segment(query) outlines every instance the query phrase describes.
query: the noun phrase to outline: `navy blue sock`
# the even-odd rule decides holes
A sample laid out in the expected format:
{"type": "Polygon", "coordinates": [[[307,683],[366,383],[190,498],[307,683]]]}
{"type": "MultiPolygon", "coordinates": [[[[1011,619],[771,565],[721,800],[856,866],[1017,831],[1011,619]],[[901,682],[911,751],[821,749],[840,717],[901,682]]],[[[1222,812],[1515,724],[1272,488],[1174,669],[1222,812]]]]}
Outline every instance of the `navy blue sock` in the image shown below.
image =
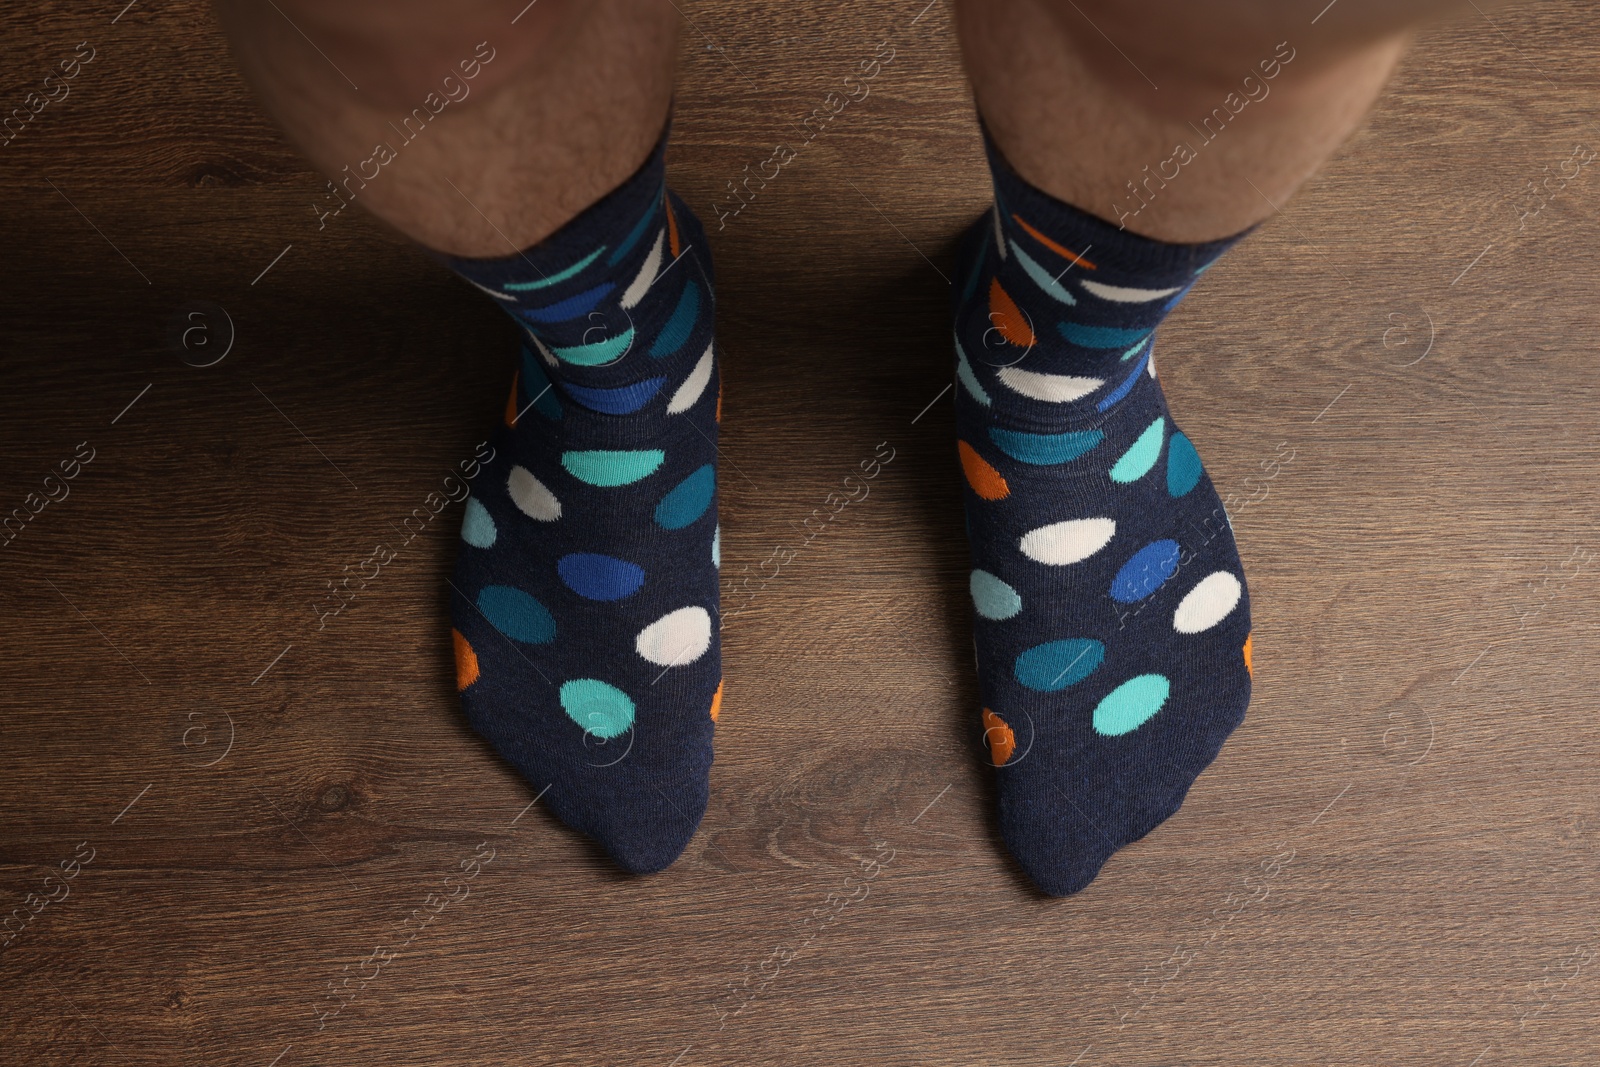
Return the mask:
{"type": "Polygon", "coordinates": [[[1032,880],[1049,895],[1068,895],[1088,885],[1111,855],[1169,818],[1245,713],[1251,687],[1249,602],[1229,520],[1191,441],[1173,423],[1151,357],[1157,325],[1234,238],[1198,245],[1173,245],[1127,232],[1043,193],[1015,174],[986,136],[996,204],[965,236],[955,296],[958,452],[968,485],[966,515],[973,562],[971,584],[984,733],[996,771],[1000,823],[1009,848],[1032,880]]]}
{"type": "Polygon", "coordinates": [[[720,387],[712,346],[714,300],[709,250],[699,222],[664,185],[664,137],[632,178],[538,245],[500,260],[441,259],[492,298],[524,328],[524,343],[503,422],[489,441],[495,451],[474,479],[465,514],[451,596],[458,683],[467,720],[526,778],[560,820],[596,838],[622,868],[641,873],[667,868],[693,836],[707,804],[713,730],[721,697],[715,480],[720,387]]]}

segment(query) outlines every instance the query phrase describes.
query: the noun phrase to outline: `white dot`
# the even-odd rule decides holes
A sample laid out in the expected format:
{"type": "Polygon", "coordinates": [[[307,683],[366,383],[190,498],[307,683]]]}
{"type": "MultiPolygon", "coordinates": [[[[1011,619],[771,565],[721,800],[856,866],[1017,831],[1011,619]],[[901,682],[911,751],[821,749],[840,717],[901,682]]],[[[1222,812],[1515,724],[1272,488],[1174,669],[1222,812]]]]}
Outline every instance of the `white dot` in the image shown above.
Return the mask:
{"type": "Polygon", "coordinates": [[[530,472],[521,466],[514,466],[510,472],[507,481],[508,492],[516,506],[529,517],[541,521],[554,521],[560,518],[562,511],[560,503],[553,493],[530,472]]]}
{"type": "Polygon", "coordinates": [[[706,609],[696,606],[690,606],[673,611],[646,627],[637,635],[636,646],[637,653],[650,662],[663,667],[682,666],[693,662],[706,652],[711,642],[711,621],[706,609]]]}
{"type": "Polygon", "coordinates": [[[1061,375],[1021,370],[1013,366],[1007,366],[996,371],[999,381],[1014,391],[1032,399],[1054,403],[1063,403],[1079,399],[1091,393],[1105,384],[1103,379],[1087,377],[1061,375]]]}
{"type": "Polygon", "coordinates": [[[1242,585],[1231,572],[1217,571],[1201,580],[1182,600],[1175,611],[1173,623],[1177,632],[1187,634],[1200,633],[1217,624],[1232,612],[1242,597],[1242,585]]]}
{"type": "Polygon", "coordinates": [[[713,345],[708,344],[707,348],[694,367],[670,399],[666,409],[669,414],[678,414],[690,410],[698,400],[704,391],[711,378],[713,366],[713,345]]]}
{"type": "Polygon", "coordinates": [[[1112,539],[1116,529],[1115,521],[1107,516],[1054,523],[1034,530],[1022,536],[1019,549],[1031,560],[1050,565],[1066,565],[1079,562],[1096,553],[1112,539]]]}

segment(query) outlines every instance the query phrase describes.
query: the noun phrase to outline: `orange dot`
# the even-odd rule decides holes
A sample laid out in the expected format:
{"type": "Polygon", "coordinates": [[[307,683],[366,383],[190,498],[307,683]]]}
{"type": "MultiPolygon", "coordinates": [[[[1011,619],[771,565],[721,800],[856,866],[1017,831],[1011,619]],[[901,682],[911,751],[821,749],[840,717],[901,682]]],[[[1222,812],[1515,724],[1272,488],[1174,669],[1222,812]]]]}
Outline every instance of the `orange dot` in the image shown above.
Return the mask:
{"type": "Polygon", "coordinates": [[[668,222],[670,252],[675,260],[680,254],[680,241],[678,228],[669,197],[664,195],[664,200],[668,222]]]}
{"type": "Polygon", "coordinates": [[[1016,221],[1034,238],[1059,255],[1075,264],[1080,265],[1090,270],[1098,269],[1093,263],[1052,240],[1032,226],[1014,212],[1011,217],[1016,221]]]}
{"type": "Polygon", "coordinates": [[[1251,677],[1253,678],[1252,651],[1253,632],[1247,635],[1247,639],[1242,648],[1244,663],[1251,677]]]}
{"type": "Polygon", "coordinates": [[[517,413],[518,383],[519,373],[514,371],[512,387],[506,406],[504,418],[505,423],[508,428],[515,428],[517,413]]]}
{"type": "Polygon", "coordinates": [[[723,693],[723,681],[719,678],[719,684],[713,696],[710,707],[710,717],[713,722],[718,721],[723,693]]]}
{"type": "Polygon", "coordinates": [[[1004,291],[997,277],[991,281],[990,294],[991,323],[1009,343],[1023,347],[1032,347],[1036,342],[1036,337],[1026,319],[1011,297],[1004,291]]]}
{"type": "Polygon", "coordinates": [[[478,661],[475,653],[463,635],[452,628],[452,634],[457,677],[458,691],[466,689],[478,680],[480,673],[478,661]]]}
{"type": "Polygon", "coordinates": [[[717,401],[714,418],[715,422],[721,423],[722,401],[722,385],[719,379],[719,386],[718,390],[717,401]]]}
{"type": "Polygon", "coordinates": [[[988,500],[999,500],[1009,496],[1009,488],[1003,476],[985,460],[965,441],[958,441],[958,451],[965,476],[973,490],[982,498],[988,500]]]}
{"type": "Polygon", "coordinates": [[[985,727],[984,737],[990,748],[992,759],[995,766],[1003,766],[1015,751],[1015,738],[1012,729],[997,715],[985,707],[982,711],[982,720],[985,727]]]}

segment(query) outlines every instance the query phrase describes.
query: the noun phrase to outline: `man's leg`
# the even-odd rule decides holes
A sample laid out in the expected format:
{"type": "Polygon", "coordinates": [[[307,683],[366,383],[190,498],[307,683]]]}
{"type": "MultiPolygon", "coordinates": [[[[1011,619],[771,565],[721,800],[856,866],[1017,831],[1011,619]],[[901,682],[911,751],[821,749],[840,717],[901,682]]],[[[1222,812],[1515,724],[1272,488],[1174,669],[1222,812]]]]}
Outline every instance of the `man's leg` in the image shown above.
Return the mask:
{"type": "Polygon", "coordinates": [[[1085,887],[1112,854],[1170,817],[1246,711],[1252,676],[1249,601],[1228,518],[1192,443],[1174,424],[1155,376],[1154,329],[1219,255],[1292,193],[1356,127],[1400,57],[1413,24],[1447,6],[1436,0],[1344,0],[1334,5],[1266,0],[1152,0],[1134,6],[1106,0],[956,0],[958,26],[986,137],[997,202],[964,242],[956,299],[958,452],[965,471],[983,727],[997,773],[1001,829],[1014,855],[1042,890],[1061,896],[1085,887]]]}
{"type": "Polygon", "coordinates": [[[1466,5],[1448,0],[1340,0],[1312,25],[1327,0],[1214,0],[1205,3],[1159,0],[1133,5],[1107,0],[956,0],[963,55],[980,109],[996,144],[1019,175],[1048,194],[1140,234],[1171,242],[1200,242],[1232,235],[1265,218],[1323,163],[1362,120],[1405,50],[1411,31],[1425,18],[1466,5]]]}
{"type": "Polygon", "coordinates": [[[628,178],[648,156],[667,120],[677,48],[677,16],[671,5],[649,0],[472,0],[444,5],[421,0],[216,0],[238,62],[263,103],[315,166],[369,211],[431,249],[459,256],[498,257],[536,243],[628,178]],[[361,165],[381,142],[393,147],[396,158],[371,181],[361,178],[361,165]]]}
{"type": "Polygon", "coordinates": [[[714,722],[720,701],[715,474],[719,387],[711,341],[714,309],[709,251],[697,219],[665,187],[664,139],[678,29],[674,10],[656,0],[542,0],[536,6],[487,0],[451,5],[389,0],[327,5],[318,0],[221,0],[224,21],[245,72],[288,132],[337,186],[328,208],[349,198],[417,240],[511,315],[524,332],[520,361],[502,422],[480,454],[462,464],[472,478],[451,592],[458,688],[469,723],[512,763],[563,822],[592,835],[628,870],[647,873],[670,865],[692,836],[706,807],[714,722]]]}

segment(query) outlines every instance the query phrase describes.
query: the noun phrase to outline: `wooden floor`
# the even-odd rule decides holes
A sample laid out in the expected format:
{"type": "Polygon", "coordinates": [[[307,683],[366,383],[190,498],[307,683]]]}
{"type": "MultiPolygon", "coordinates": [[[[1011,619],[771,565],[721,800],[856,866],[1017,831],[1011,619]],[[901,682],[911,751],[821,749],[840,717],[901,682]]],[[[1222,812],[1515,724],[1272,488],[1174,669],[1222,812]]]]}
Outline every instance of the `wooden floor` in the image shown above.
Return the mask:
{"type": "Polygon", "coordinates": [[[422,1064],[1590,1065],[1600,1061],[1600,772],[1596,348],[1600,177],[1574,162],[1599,140],[1600,41],[1591,12],[1575,0],[1469,20],[1426,34],[1364,131],[1298,196],[1215,269],[1163,330],[1162,380],[1230,506],[1253,590],[1256,694],[1248,719],[1172,821],[1117,857],[1074,899],[1039,897],[1002,850],[971,722],[976,714],[952,428],[946,297],[953,234],[984,205],[986,181],[947,9],[918,0],[810,5],[692,2],[671,163],[674,184],[714,231],[726,385],[722,498],[727,689],[708,814],[685,855],[667,874],[632,880],[556,822],[460,720],[448,661],[443,580],[456,550],[459,504],[410,537],[399,528],[491,430],[512,370],[512,329],[481,298],[356,211],[316,228],[320,182],[250,99],[204,6],[14,6],[3,18],[3,111],[88,40],[95,57],[0,155],[1,511],[40,509],[0,551],[0,909],[19,908],[0,956],[0,1063],[45,1064],[422,1064]],[[718,229],[716,205],[885,41],[895,58],[748,206],[718,229]],[[884,441],[894,454],[870,489],[807,544],[799,524],[884,441]],[[324,616],[327,588],[381,545],[398,554],[342,614],[324,616]]]}

